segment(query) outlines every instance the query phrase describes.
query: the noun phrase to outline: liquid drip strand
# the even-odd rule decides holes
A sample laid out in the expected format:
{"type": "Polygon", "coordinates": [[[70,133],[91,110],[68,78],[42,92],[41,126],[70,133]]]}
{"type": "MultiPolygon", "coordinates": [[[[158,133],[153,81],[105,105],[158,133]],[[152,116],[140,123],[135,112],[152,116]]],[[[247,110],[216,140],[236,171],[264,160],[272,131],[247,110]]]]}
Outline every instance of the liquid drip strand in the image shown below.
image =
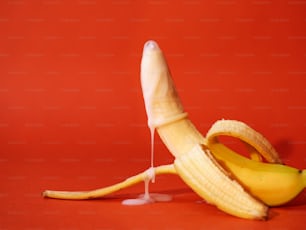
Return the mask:
{"type": "MultiPolygon", "coordinates": [[[[150,145],[151,143],[151,169],[152,167],[154,171],[154,143],[155,127],[153,126],[148,127],[150,128],[150,133],[151,141],[150,145]]],[[[152,179],[152,182],[155,182],[155,175],[152,179]]]]}
{"type": "Polygon", "coordinates": [[[129,205],[131,206],[148,204],[156,202],[167,202],[172,200],[172,196],[165,194],[151,193],[150,195],[149,189],[149,185],[150,181],[155,182],[155,178],[154,159],[154,142],[155,130],[155,126],[150,124],[150,121],[148,121],[148,125],[150,130],[150,139],[151,149],[150,147],[151,153],[151,167],[146,171],[146,175],[144,179],[145,189],[145,193],[138,196],[138,198],[134,199],[129,199],[123,200],[122,204],[125,205],[129,205]]]}

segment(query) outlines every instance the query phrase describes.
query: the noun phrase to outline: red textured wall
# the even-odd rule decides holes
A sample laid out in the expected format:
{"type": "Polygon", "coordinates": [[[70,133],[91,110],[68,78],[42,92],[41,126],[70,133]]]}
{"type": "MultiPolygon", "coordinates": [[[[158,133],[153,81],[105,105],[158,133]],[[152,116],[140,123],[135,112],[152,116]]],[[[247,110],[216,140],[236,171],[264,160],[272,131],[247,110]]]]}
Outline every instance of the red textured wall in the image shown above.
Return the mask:
{"type": "MultiPolygon", "coordinates": [[[[173,176],[160,177],[152,187],[153,190],[169,190],[177,194],[171,203],[129,208],[121,206],[120,199],[76,202],[42,199],[40,193],[45,189],[89,189],[111,184],[146,169],[150,161],[149,145],[150,141],[139,80],[140,62],[143,44],[149,39],[156,40],[165,53],[184,105],[192,120],[204,134],[215,120],[223,118],[242,120],[265,135],[273,144],[287,164],[306,169],[306,99],[306,2],[292,0],[282,1],[258,0],[168,1],[164,0],[132,1],[108,1],[86,0],[82,1],[46,0],[39,1],[21,0],[3,0],[0,4],[0,199],[0,228],[9,229],[41,228],[50,229],[118,229],[122,228],[153,229],[166,227],[177,229],[201,228],[205,226],[222,228],[232,226],[236,229],[251,226],[255,229],[268,225],[274,228],[288,226],[300,229],[306,227],[303,218],[306,214],[305,197],[299,206],[272,209],[278,214],[267,223],[249,222],[228,216],[208,205],[195,203],[199,198],[188,190],[180,180],[173,176]]],[[[156,146],[156,164],[170,163],[173,159],[157,137],[156,146]]],[[[137,194],[144,188],[140,185],[126,191],[137,194]]]]}

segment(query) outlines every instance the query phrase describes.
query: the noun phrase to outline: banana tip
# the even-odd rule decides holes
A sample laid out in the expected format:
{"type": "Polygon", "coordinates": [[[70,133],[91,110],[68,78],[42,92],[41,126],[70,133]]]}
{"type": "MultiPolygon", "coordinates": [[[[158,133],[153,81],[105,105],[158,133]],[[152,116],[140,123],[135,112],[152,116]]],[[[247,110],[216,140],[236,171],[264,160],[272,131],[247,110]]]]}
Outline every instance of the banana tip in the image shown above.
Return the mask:
{"type": "Polygon", "coordinates": [[[144,51],[152,50],[157,49],[155,50],[159,50],[159,46],[158,45],[155,41],[151,40],[148,40],[144,45],[144,51]]]}

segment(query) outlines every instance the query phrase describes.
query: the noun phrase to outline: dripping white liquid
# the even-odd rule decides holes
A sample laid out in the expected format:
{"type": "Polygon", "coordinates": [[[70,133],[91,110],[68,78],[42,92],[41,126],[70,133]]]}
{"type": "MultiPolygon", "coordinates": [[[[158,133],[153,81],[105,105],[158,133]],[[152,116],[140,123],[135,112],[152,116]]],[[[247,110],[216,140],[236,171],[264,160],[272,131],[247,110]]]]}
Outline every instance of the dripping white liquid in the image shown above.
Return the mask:
{"type": "MultiPolygon", "coordinates": [[[[150,137],[151,144],[150,142],[151,146],[151,168],[155,169],[154,168],[154,141],[155,131],[155,127],[151,125],[149,126],[150,132],[150,136],[151,138],[150,137]]],[[[152,179],[153,184],[155,181],[155,173],[153,178],[152,179]]]]}
{"type": "Polygon", "coordinates": [[[150,181],[155,182],[155,178],[154,157],[154,136],[155,128],[150,126],[151,142],[151,166],[150,168],[146,170],[146,174],[144,178],[145,193],[138,196],[138,198],[134,199],[127,199],[122,202],[123,205],[127,205],[131,206],[148,204],[156,202],[167,202],[172,200],[172,196],[171,195],[155,193],[150,193],[149,191],[149,187],[150,181]]]}
{"type": "Polygon", "coordinates": [[[145,186],[144,190],[144,194],[139,195],[138,198],[133,199],[129,199],[123,200],[122,204],[125,205],[131,206],[142,205],[148,204],[156,202],[167,202],[172,200],[172,196],[171,195],[155,193],[150,193],[149,191],[149,187],[150,181],[155,182],[155,178],[154,157],[154,133],[155,129],[154,128],[150,128],[151,134],[151,166],[150,168],[146,170],[146,174],[144,178],[144,186],[145,186]]]}

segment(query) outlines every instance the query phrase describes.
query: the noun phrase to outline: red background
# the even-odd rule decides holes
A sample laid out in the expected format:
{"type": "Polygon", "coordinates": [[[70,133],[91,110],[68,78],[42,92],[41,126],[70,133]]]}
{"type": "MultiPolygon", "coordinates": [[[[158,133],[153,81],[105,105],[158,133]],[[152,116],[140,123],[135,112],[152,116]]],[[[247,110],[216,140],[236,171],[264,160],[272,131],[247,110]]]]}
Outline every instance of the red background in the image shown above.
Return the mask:
{"type": "MultiPolygon", "coordinates": [[[[306,203],[305,192],[290,206],[271,209],[273,218],[267,222],[249,221],[229,216],[204,203],[175,176],[160,176],[151,187],[152,191],[166,191],[174,196],[174,202],[135,207],[125,207],[120,204],[125,194],[136,195],[144,191],[141,184],[121,192],[112,199],[88,201],[64,201],[41,198],[41,192],[45,189],[83,190],[110,185],[148,168],[150,161],[150,142],[139,79],[139,69],[143,44],[149,39],[156,40],[165,53],[182,100],[192,120],[204,134],[215,120],[223,118],[242,120],[265,135],[273,144],[287,164],[300,168],[306,168],[306,100],[306,1],[290,1],[256,0],[173,1],[161,0],[133,1],[120,0],[116,1],[81,0],[77,1],[53,0],[31,1],[23,0],[3,0],[0,4],[0,200],[0,229],[204,229],[234,228],[239,229],[305,229],[306,203]]],[[[173,159],[160,140],[156,138],[156,164],[170,163],[173,159]]]]}

